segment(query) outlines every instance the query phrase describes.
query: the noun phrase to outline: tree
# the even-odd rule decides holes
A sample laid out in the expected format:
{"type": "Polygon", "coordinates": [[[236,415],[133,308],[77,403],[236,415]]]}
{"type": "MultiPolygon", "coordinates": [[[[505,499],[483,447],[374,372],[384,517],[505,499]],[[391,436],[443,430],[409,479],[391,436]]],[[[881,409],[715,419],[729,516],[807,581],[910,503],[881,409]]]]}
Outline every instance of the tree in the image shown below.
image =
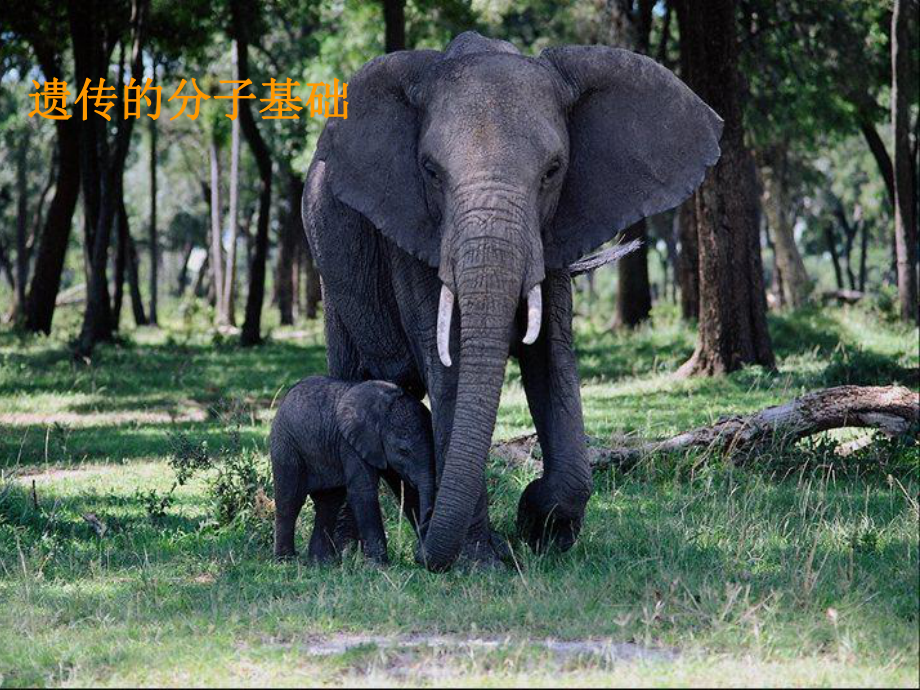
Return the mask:
{"type": "MultiPolygon", "coordinates": [[[[50,332],[75,210],[80,190],[79,118],[72,116],[69,120],[55,120],[55,139],[54,194],[38,235],[32,275],[25,301],[24,325],[27,330],[35,332],[50,332]]],[[[68,45],[67,17],[66,6],[60,3],[31,0],[11,0],[5,3],[0,24],[0,30],[22,38],[27,43],[40,69],[43,80],[63,79],[63,55],[68,45]]]]}
{"type": "MultiPolygon", "coordinates": [[[[109,299],[107,273],[108,253],[112,230],[118,215],[121,184],[134,120],[120,116],[121,109],[113,108],[117,115],[115,136],[110,140],[105,118],[95,116],[88,119],[81,128],[80,148],[87,259],[87,295],[83,321],[76,347],[77,356],[88,357],[98,342],[111,339],[113,331],[112,306],[109,299]]],[[[106,37],[121,37],[125,29],[130,27],[131,51],[131,74],[142,75],[142,49],[148,3],[143,0],[133,0],[128,23],[117,9],[93,0],[83,2],[69,1],[68,10],[74,56],[76,83],[83,84],[87,78],[94,84],[107,76],[109,59],[115,43],[106,37]],[[111,31],[100,31],[100,25],[106,25],[111,31]]],[[[119,59],[118,86],[124,83],[124,57],[119,59]]]]}
{"type": "Polygon", "coordinates": [[[118,203],[117,216],[115,221],[117,232],[116,242],[117,248],[116,257],[115,280],[112,311],[112,328],[117,331],[120,327],[120,317],[123,299],[124,282],[127,280],[133,316],[136,326],[146,325],[148,321],[143,306],[139,287],[138,258],[136,247],[130,232],[130,223],[124,200],[123,186],[120,182],[115,195],[118,203]]]}
{"type": "Polygon", "coordinates": [[[210,241],[209,245],[211,278],[216,306],[217,322],[224,325],[229,321],[224,298],[224,260],[222,248],[222,223],[223,209],[221,196],[222,178],[221,174],[219,132],[221,115],[215,112],[208,140],[208,154],[210,170],[210,241]]]}
{"type": "Polygon", "coordinates": [[[677,215],[677,232],[680,244],[677,265],[677,281],[680,286],[680,301],[682,318],[687,321],[699,319],[699,250],[693,198],[680,206],[677,215]]]}
{"type": "Polygon", "coordinates": [[[735,2],[731,0],[681,0],[676,3],[682,54],[686,50],[687,82],[725,121],[721,142],[722,156],[693,197],[696,230],[699,241],[700,312],[698,345],[690,360],[681,367],[681,373],[712,375],[734,371],[746,364],[759,364],[773,368],[774,360],[766,320],[766,307],[758,228],[759,216],[754,161],[744,142],[735,22],[735,2]]]}
{"type": "Polygon", "coordinates": [[[27,158],[30,138],[27,134],[21,137],[17,149],[16,163],[17,173],[17,220],[16,243],[16,264],[13,321],[19,321],[26,299],[26,284],[28,277],[28,249],[27,245],[28,201],[27,166],[27,158]]]}
{"type": "Polygon", "coordinates": [[[405,0],[382,0],[383,8],[385,31],[385,51],[388,53],[406,49],[405,0]]]}
{"type": "MultiPolygon", "coordinates": [[[[616,306],[615,324],[633,328],[649,318],[652,304],[648,267],[648,235],[646,219],[642,219],[627,228],[623,234],[623,242],[637,240],[641,242],[639,249],[625,256],[617,265],[618,277],[618,296],[616,306]]],[[[606,12],[609,23],[609,44],[648,55],[653,14],[654,0],[606,0],[606,12]]]]}
{"type": "MultiPolygon", "coordinates": [[[[788,0],[779,4],[768,0],[739,0],[748,61],[745,71],[754,97],[748,112],[756,139],[762,132],[757,121],[778,117],[784,121],[772,130],[786,142],[826,144],[830,137],[857,134],[872,155],[892,212],[896,212],[895,165],[877,126],[887,120],[893,123],[894,107],[883,106],[885,90],[893,85],[896,78],[895,38],[898,23],[891,14],[892,3],[861,0],[829,3],[818,0],[788,0]]],[[[916,190],[917,147],[909,145],[909,131],[917,132],[919,115],[910,126],[909,108],[902,113],[902,142],[894,147],[901,153],[905,194],[914,198],[911,227],[905,231],[916,236],[917,198],[916,190]],[[905,182],[910,174],[912,184],[905,182]]],[[[918,76],[910,69],[918,63],[918,42],[909,40],[913,31],[906,27],[901,59],[907,69],[903,83],[910,88],[918,76]]],[[[915,11],[917,3],[913,0],[903,3],[908,13],[915,11]]],[[[903,245],[916,256],[916,239],[903,245]]],[[[891,236],[891,245],[896,264],[897,237],[891,236]]],[[[891,106],[898,90],[891,87],[891,106]]]]}
{"type": "Polygon", "coordinates": [[[276,275],[276,288],[281,325],[290,325],[294,324],[294,306],[295,298],[293,273],[298,244],[304,241],[304,232],[301,217],[301,199],[303,192],[303,182],[293,171],[287,170],[284,175],[286,195],[286,204],[282,221],[279,230],[278,265],[276,275]]]}
{"type": "Polygon", "coordinates": [[[801,307],[808,301],[812,288],[812,282],[808,275],[801,255],[796,244],[794,232],[795,211],[798,204],[792,197],[792,185],[790,179],[793,173],[788,147],[783,144],[777,144],[761,154],[761,178],[763,182],[763,204],[772,240],[781,291],[784,303],[793,308],[801,307]]]}
{"type": "MultiPolygon", "coordinates": [[[[240,99],[239,116],[242,130],[256,161],[260,177],[259,210],[254,251],[249,273],[249,287],[240,342],[246,347],[261,343],[261,316],[264,297],[269,224],[272,192],[272,163],[270,151],[255,122],[248,99],[240,99]]],[[[239,79],[244,80],[249,79],[249,30],[252,25],[254,7],[244,0],[231,0],[231,33],[238,46],[239,79]]]]}
{"type": "MultiPolygon", "coordinates": [[[[148,236],[150,261],[149,284],[149,325],[158,326],[158,297],[159,243],[157,225],[157,126],[155,120],[149,119],[149,140],[150,150],[149,173],[150,197],[149,222],[149,232],[148,236]]],[[[156,72],[156,62],[154,62],[154,75],[156,72]]]]}
{"type": "MultiPolygon", "coordinates": [[[[680,302],[682,318],[686,321],[698,320],[700,314],[699,267],[699,245],[693,196],[680,206],[677,213],[677,236],[679,243],[679,251],[677,259],[676,276],[680,289],[680,302]]],[[[689,63],[690,51],[682,49],[682,41],[678,59],[680,77],[689,84],[690,67],[689,63]]],[[[676,5],[681,0],[668,0],[668,8],[670,12],[677,13],[676,5]]]]}
{"type": "Polygon", "coordinates": [[[916,73],[912,68],[910,44],[915,26],[917,4],[908,0],[895,0],[891,24],[891,59],[892,71],[891,94],[891,118],[894,135],[894,187],[895,239],[897,266],[897,279],[901,319],[918,322],[920,315],[918,310],[917,259],[917,219],[914,157],[910,142],[910,111],[912,91],[916,91],[916,73]]]}
{"type": "MultiPolygon", "coordinates": [[[[236,322],[235,311],[235,304],[237,265],[237,251],[239,220],[239,174],[240,152],[240,124],[238,116],[231,121],[231,167],[229,185],[229,205],[228,218],[230,233],[224,276],[225,283],[223,299],[227,323],[234,326],[236,322]]],[[[239,48],[238,43],[234,40],[232,50],[233,79],[239,80],[238,54],[239,48]]]]}

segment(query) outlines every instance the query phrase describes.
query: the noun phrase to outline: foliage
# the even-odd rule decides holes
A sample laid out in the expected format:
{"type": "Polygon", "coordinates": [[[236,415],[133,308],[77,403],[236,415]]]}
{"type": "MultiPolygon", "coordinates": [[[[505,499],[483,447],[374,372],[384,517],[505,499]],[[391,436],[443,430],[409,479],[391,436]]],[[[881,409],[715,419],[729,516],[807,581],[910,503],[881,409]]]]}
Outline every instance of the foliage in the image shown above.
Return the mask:
{"type": "MultiPolygon", "coordinates": [[[[172,436],[172,452],[167,462],[174,475],[172,486],[165,494],[159,494],[156,490],[138,491],[137,495],[151,519],[162,520],[175,502],[175,493],[178,488],[185,486],[198,475],[206,474],[205,493],[214,524],[219,527],[241,525],[253,529],[265,544],[269,541],[272,513],[267,497],[270,493],[271,481],[267,466],[260,453],[244,450],[240,430],[238,426],[230,429],[227,440],[216,452],[209,449],[207,441],[195,441],[179,431],[172,436]]],[[[227,418],[221,415],[222,422],[227,418]]]]}

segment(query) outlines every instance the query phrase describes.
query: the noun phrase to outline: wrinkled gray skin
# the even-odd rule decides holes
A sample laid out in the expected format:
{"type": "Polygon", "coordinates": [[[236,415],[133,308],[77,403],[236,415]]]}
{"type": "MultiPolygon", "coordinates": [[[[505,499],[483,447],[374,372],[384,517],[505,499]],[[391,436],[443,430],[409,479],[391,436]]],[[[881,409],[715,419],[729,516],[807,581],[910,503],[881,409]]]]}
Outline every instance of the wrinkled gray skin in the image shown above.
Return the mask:
{"type": "Polygon", "coordinates": [[[426,407],[391,383],[381,381],[347,382],[316,376],[299,381],[286,395],[273,422],[270,445],[275,499],[275,557],[283,559],[295,556],[294,532],[296,520],[309,494],[315,506],[314,526],[308,550],[309,560],[322,563],[337,557],[343,545],[336,540],[336,523],[346,505],[354,519],[365,557],[382,564],[387,562],[387,546],[378,499],[378,486],[381,475],[398,492],[402,480],[408,515],[414,527],[429,519],[434,498],[435,465],[430,415],[426,407]]]}
{"type": "Polygon", "coordinates": [[[578,378],[571,331],[572,305],[569,265],[641,217],[671,208],[689,196],[718,157],[721,120],[669,71],[643,56],[612,48],[579,46],[548,49],[539,58],[523,57],[509,44],[465,32],[443,51],[398,52],[370,61],[348,84],[348,118],[328,120],[308,175],[303,206],[305,229],[323,280],[330,375],[346,379],[385,379],[430,400],[440,484],[424,544],[429,569],[444,570],[462,553],[485,561],[495,555],[485,495],[484,467],[493,431],[507,357],[518,357],[529,406],[544,454],[544,474],[526,488],[519,503],[518,528],[534,550],[553,543],[567,550],[577,538],[592,484],[585,446],[578,378]],[[450,367],[439,358],[437,328],[442,284],[455,296],[449,333],[450,367]],[[536,342],[521,344],[528,321],[526,296],[537,285],[542,295],[542,321],[536,342]]]}

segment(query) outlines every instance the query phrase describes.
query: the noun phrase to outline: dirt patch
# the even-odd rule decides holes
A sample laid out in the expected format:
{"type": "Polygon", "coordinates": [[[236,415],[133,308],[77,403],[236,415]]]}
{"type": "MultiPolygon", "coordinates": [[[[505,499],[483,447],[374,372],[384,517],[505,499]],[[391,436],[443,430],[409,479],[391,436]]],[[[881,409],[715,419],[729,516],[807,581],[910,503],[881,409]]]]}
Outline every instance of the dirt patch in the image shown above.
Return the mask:
{"type": "Polygon", "coordinates": [[[148,409],[144,410],[85,412],[63,411],[49,413],[31,412],[6,413],[0,414],[0,424],[13,427],[46,426],[57,424],[74,428],[93,426],[124,426],[134,424],[165,424],[177,422],[201,422],[207,420],[207,411],[199,406],[185,407],[180,411],[148,409]]]}
{"type": "Polygon", "coordinates": [[[13,479],[24,482],[30,482],[43,483],[57,481],[77,477],[83,477],[110,472],[118,468],[104,465],[82,465],[77,468],[71,469],[50,469],[40,466],[23,466],[16,468],[13,479]]]}
{"type": "Polygon", "coordinates": [[[678,653],[675,649],[649,647],[627,642],[616,642],[606,639],[561,640],[549,638],[543,639],[517,640],[510,638],[471,638],[417,634],[392,637],[385,636],[340,634],[324,638],[312,639],[304,645],[303,651],[313,656],[332,656],[366,648],[372,648],[395,651],[399,656],[430,650],[447,653],[464,654],[472,650],[491,651],[525,647],[547,650],[559,661],[567,661],[574,658],[589,657],[609,663],[639,661],[670,661],[677,658],[678,653]]]}

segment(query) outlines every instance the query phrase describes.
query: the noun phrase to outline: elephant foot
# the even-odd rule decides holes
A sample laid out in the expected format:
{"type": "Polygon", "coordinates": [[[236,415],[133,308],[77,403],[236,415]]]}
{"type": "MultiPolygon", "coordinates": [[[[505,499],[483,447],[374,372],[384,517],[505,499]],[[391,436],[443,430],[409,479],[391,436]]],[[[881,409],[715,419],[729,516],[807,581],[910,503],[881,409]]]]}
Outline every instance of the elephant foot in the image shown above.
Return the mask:
{"type": "Polygon", "coordinates": [[[542,553],[553,546],[562,552],[569,550],[575,543],[580,532],[584,511],[584,503],[578,508],[566,508],[560,505],[551,486],[543,477],[530,483],[523,493],[519,503],[517,521],[518,534],[530,547],[535,553],[542,553]]]}
{"type": "Polygon", "coordinates": [[[512,560],[511,550],[506,539],[496,532],[489,530],[489,534],[485,538],[473,541],[468,541],[464,546],[457,560],[457,567],[479,570],[488,570],[506,567],[512,560]]]}
{"type": "Polygon", "coordinates": [[[279,563],[294,563],[297,559],[297,554],[293,551],[276,551],[274,554],[274,560],[279,563]]]}
{"type": "MultiPolygon", "coordinates": [[[[507,539],[498,533],[490,529],[470,537],[464,545],[453,567],[476,570],[486,570],[505,567],[513,561],[513,556],[507,539]]],[[[427,563],[424,553],[424,546],[422,540],[416,545],[415,556],[415,561],[419,566],[427,567],[427,563]]]]}

